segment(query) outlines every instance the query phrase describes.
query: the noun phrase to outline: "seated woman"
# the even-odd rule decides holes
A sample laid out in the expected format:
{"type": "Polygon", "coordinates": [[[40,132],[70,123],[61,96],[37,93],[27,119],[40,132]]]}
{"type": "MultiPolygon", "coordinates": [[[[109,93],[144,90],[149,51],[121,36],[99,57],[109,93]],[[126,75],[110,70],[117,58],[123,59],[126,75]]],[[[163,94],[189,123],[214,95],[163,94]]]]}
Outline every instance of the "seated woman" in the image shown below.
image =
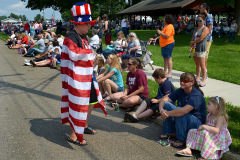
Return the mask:
{"type": "Polygon", "coordinates": [[[47,66],[51,64],[53,59],[57,57],[55,56],[60,53],[61,53],[61,51],[58,41],[53,41],[53,48],[54,49],[47,51],[51,53],[48,55],[48,59],[47,59],[37,62],[32,61],[34,60],[30,60],[30,64],[31,63],[33,67],[39,66],[40,67],[47,66]]]}
{"type": "Polygon", "coordinates": [[[104,101],[108,101],[111,100],[112,91],[115,92],[121,92],[124,90],[124,86],[123,82],[121,65],[120,64],[116,55],[110,54],[108,57],[107,62],[109,66],[107,70],[102,74],[97,77],[97,81],[99,84],[99,88],[100,86],[101,93],[104,93],[103,98],[105,98],[104,101]]]}
{"type": "MultiPolygon", "coordinates": [[[[145,73],[141,70],[142,68],[141,60],[140,59],[131,57],[128,62],[128,69],[129,71],[127,75],[126,85],[127,85],[124,91],[125,92],[119,92],[112,94],[111,99],[116,102],[119,103],[119,107],[125,108],[129,108],[135,106],[133,105],[141,104],[144,99],[149,97],[149,93],[147,77],[145,73]]],[[[112,103],[113,108],[115,104],[116,103],[112,103]]]]}
{"type": "Polygon", "coordinates": [[[111,54],[116,54],[122,52],[123,52],[123,49],[126,45],[126,39],[123,32],[121,31],[120,30],[117,34],[118,39],[115,41],[110,41],[110,42],[115,48],[115,50],[107,50],[107,49],[102,51],[103,54],[105,59],[107,59],[107,57],[111,54]]]}
{"type": "Polygon", "coordinates": [[[136,34],[137,33],[131,32],[129,35],[128,43],[127,46],[128,50],[127,53],[122,55],[122,58],[123,68],[126,68],[128,61],[130,57],[140,57],[142,56],[141,45],[140,47],[140,42],[137,37],[136,34]]]}
{"type": "Polygon", "coordinates": [[[155,98],[146,98],[141,104],[138,108],[135,113],[131,114],[130,113],[126,113],[124,119],[128,121],[129,122],[137,123],[139,118],[140,119],[145,118],[150,116],[153,115],[156,117],[160,115],[159,112],[159,103],[161,99],[165,96],[167,96],[173,92],[175,91],[175,89],[172,83],[165,77],[165,73],[163,69],[158,68],[153,72],[152,76],[159,85],[158,92],[155,98]]]}
{"type": "Polygon", "coordinates": [[[197,129],[200,125],[205,124],[206,118],[206,104],[205,100],[203,96],[203,92],[200,90],[197,82],[194,75],[191,73],[183,73],[180,77],[180,88],[175,91],[168,96],[162,99],[159,104],[159,109],[161,116],[163,120],[163,134],[159,137],[163,139],[176,135],[177,141],[172,144],[175,147],[181,147],[185,146],[185,142],[187,137],[187,134],[190,129],[197,129]],[[177,106],[179,107],[174,106],[171,102],[175,102],[173,101],[177,101],[177,106]]]}
{"type": "Polygon", "coordinates": [[[21,36],[17,37],[20,39],[17,41],[17,44],[14,44],[16,45],[11,48],[13,49],[19,49],[20,47],[24,47],[28,45],[28,37],[26,33],[22,33],[21,36]]]}
{"type": "Polygon", "coordinates": [[[95,75],[96,78],[97,76],[102,74],[106,71],[105,66],[105,65],[103,57],[99,57],[97,55],[93,63],[94,67],[93,65],[93,71],[95,75]]]}
{"type": "Polygon", "coordinates": [[[157,33],[155,33],[154,37],[149,39],[148,44],[149,45],[152,43],[154,45],[157,43],[159,43],[159,38],[157,33]]]}

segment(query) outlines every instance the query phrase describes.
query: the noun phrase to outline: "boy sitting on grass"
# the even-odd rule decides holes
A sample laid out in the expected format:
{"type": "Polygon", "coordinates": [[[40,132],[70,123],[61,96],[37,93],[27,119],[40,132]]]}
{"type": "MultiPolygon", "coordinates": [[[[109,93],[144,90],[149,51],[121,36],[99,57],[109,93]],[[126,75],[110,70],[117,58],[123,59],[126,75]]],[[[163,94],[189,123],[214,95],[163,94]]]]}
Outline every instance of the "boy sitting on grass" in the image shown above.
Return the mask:
{"type": "Polygon", "coordinates": [[[124,118],[125,120],[130,122],[137,123],[139,119],[148,117],[154,114],[155,116],[159,116],[159,103],[161,99],[165,96],[167,96],[172,93],[175,89],[172,83],[165,77],[165,73],[163,69],[158,68],[153,72],[152,76],[159,85],[158,92],[155,98],[146,98],[141,104],[138,108],[135,113],[126,113],[124,118]]]}

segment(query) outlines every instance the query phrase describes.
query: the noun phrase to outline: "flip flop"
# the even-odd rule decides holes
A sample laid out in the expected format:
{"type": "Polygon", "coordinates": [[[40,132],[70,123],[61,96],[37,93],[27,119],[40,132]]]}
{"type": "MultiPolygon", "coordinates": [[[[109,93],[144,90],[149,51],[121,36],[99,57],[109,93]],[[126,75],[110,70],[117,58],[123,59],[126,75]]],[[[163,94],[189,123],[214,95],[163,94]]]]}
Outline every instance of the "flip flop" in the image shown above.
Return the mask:
{"type": "Polygon", "coordinates": [[[90,125],[86,128],[84,128],[84,134],[95,134],[93,131],[93,129],[90,125]]]}
{"type": "Polygon", "coordinates": [[[182,151],[178,151],[176,154],[183,156],[190,157],[192,157],[192,154],[190,154],[185,151],[181,150],[182,151]]]}
{"type": "MultiPolygon", "coordinates": [[[[68,142],[81,146],[85,146],[89,143],[86,142],[85,144],[81,144],[78,140],[74,141],[72,139],[71,140],[69,136],[67,139],[68,142]]],[[[85,140],[84,138],[83,140],[85,140]]]]}
{"type": "Polygon", "coordinates": [[[199,84],[199,87],[205,87],[206,85],[207,84],[202,85],[204,84],[199,84]]]}

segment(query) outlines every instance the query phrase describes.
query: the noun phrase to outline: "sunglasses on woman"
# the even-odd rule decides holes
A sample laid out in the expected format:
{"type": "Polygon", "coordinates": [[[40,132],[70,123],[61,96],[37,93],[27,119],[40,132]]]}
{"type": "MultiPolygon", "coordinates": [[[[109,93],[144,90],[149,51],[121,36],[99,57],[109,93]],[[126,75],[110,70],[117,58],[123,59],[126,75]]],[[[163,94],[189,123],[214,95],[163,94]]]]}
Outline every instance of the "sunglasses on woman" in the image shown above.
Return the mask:
{"type": "Polygon", "coordinates": [[[196,22],[198,22],[202,23],[202,20],[196,20],[196,22]]]}
{"type": "Polygon", "coordinates": [[[182,82],[185,83],[192,82],[186,79],[184,80],[180,81],[182,82]]]}

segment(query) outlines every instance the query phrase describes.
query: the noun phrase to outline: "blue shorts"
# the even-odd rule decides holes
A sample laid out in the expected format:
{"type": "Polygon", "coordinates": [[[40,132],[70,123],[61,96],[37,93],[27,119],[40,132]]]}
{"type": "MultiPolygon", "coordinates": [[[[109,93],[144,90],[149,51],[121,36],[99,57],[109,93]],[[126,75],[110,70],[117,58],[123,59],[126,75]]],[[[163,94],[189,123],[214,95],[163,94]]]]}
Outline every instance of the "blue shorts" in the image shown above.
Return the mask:
{"type": "Polygon", "coordinates": [[[171,58],[172,56],[172,52],[175,45],[175,42],[174,42],[170,44],[169,44],[164,47],[162,47],[162,54],[163,58],[171,58]]]}
{"type": "Polygon", "coordinates": [[[123,92],[124,91],[124,87],[118,87],[117,92],[123,92]]]}

